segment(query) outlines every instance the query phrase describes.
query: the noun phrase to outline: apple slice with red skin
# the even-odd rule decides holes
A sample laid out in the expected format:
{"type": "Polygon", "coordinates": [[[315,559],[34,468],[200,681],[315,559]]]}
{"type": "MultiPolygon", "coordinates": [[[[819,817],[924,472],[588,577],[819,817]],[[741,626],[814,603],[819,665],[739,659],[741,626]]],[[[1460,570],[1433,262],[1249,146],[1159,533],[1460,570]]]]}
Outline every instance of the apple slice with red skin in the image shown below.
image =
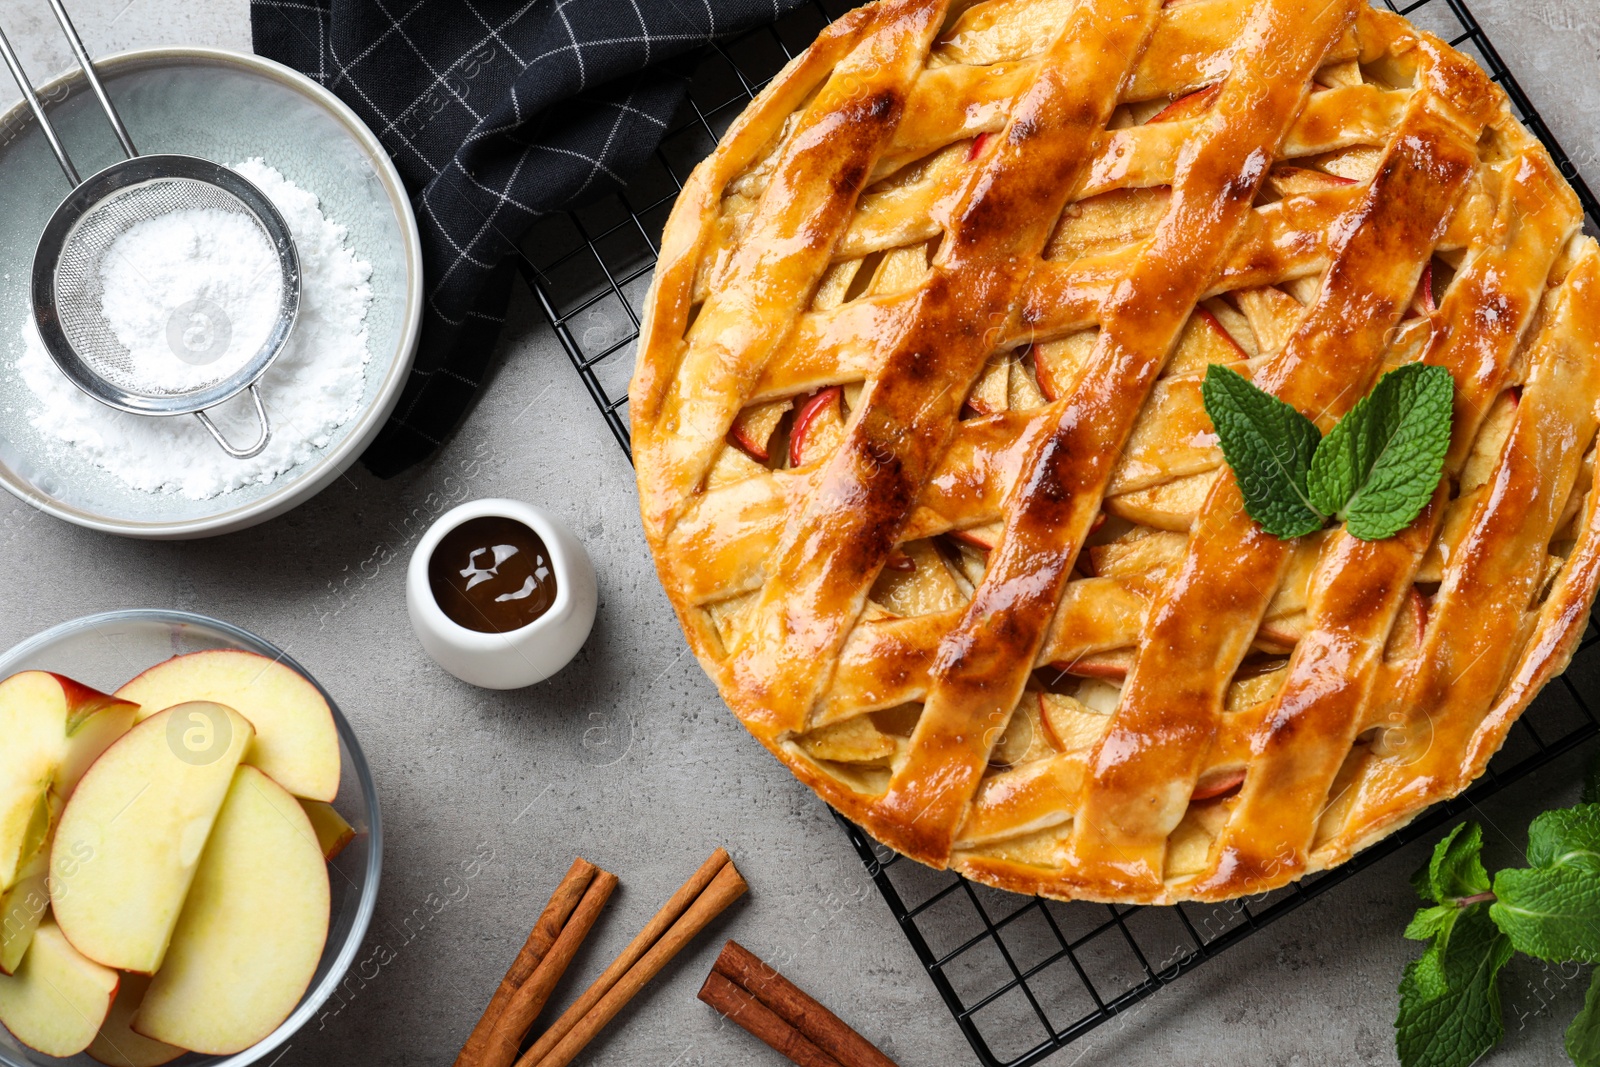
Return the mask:
{"type": "Polygon", "coordinates": [[[909,572],[915,570],[915,562],[903,550],[893,549],[884,563],[885,569],[898,572],[909,572]]]}
{"type": "Polygon", "coordinates": [[[42,846],[22,868],[14,885],[0,896],[0,974],[11,975],[15,974],[49,905],[48,875],[49,863],[49,848],[42,846]]]}
{"type": "Polygon", "coordinates": [[[729,441],[758,462],[765,463],[770,459],[770,445],[772,436],[791,404],[790,400],[778,400],[745,407],[734,420],[728,436],[729,441]]]}
{"type": "Polygon", "coordinates": [[[300,799],[300,803],[317,838],[318,844],[325,860],[330,861],[337,857],[356,836],[356,831],[333,807],[325,802],[300,799]]]}
{"type": "Polygon", "coordinates": [[[1067,741],[1061,735],[1063,731],[1058,731],[1051,722],[1052,702],[1048,698],[1053,695],[1046,692],[1039,692],[1037,696],[1039,703],[1040,718],[1047,740],[1058,752],[1067,750],[1067,741]]]}
{"type": "Polygon", "coordinates": [[[1197,307],[1193,316],[1198,325],[1209,332],[1211,342],[1223,345],[1239,361],[1248,360],[1248,354],[1223,325],[1213,312],[1202,307],[1197,307]]]}
{"type": "MultiPolygon", "coordinates": [[[[999,520],[985,524],[960,530],[951,530],[948,536],[957,541],[987,551],[993,551],[1004,529],[1004,522],[999,520]]],[[[1105,513],[1097,514],[1091,525],[1090,533],[1097,531],[1105,521],[1105,513]]]]}
{"type": "Polygon", "coordinates": [[[1033,344],[1026,356],[1033,364],[1035,379],[1046,401],[1058,400],[1066,396],[1073,385],[1085,371],[1097,342],[1098,332],[1093,330],[1083,330],[1053,341],[1033,344]]]}
{"type": "Polygon", "coordinates": [[[1280,197],[1286,197],[1312,194],[1338,188],[1361,184],[1353,179],[1319,170],[1286,165],[1273,168],[1268,179],[1271,187],[1280,197]]]}
{"type": "Polygon", "coordinates": [[[0,977],[0,1021],[18,1041],[48,1056],[63,1057],[75,1056],[89,1047],[109,1012],[120,981],[116,971],[89,960],[76,950],[53,921],[45,920],[35,933],[32,943],[15,976],[0,977]]]}
{"type": "Polygon", "coordinates": [[[1050,664],[1052,669],[1078,677],[1120,681],[1124,680],[1132,664],[1132,650],[1122,649],[1083,656],[1072,662],[1054,662],[1050,664]]]}
{"type": "Polygon", "coordinates": [[[110,747],[90,768],[61,814],[51,848],[51,907],[56,921],[77,950],[107,967],[153,974],[161,967],[211,828],[229,788],[235,768],[256,737],[251,723],[232,709],[213,703],[194,702],[171,707],[141,722],[110,747]]]}
{"type": "Polygon", "coordinates": [[[139,711],[139,706],[130,702],[117,701],[91,714],[74,729],[69,731],[67,752],[52,782],[51,791],[63,802],[69,799],[85,772],[109,747],[132,727],[139,711]]]}
{"type": "Polygon", "coordinates": [[[1410,659],[1421,651],[1429,612],[1427,598],[1413,585],[1388,638],[1385,657],[1392,661],[1410,659]]]}
{"type": "Polygon", "coordinates": [[[842,439],[845,423],[842,405],[843,389],[837,385],[823,389],[807,399],[798,409],[790,436],[790,466],[794,468],[821,457],[842,439]]]}
{"type": "Polygon", "coordinates": [[[1196,785],[1191,797],[1191,801],[1203,801],[1219,798],[1235,791],[1242,786],[1246,776],[1245,768],[1228,768],[1203,774],[1196,785]]]}
{"type": "Polygon", "coordinates": [[[27,840],[42,840],[35,818],[41,803],[71,748],[69,738],[99,711],[112,707],[134,709],[134,705],[58,674],[41,671],[23,671],[0,682],[0,786],[0,889],[13,884],[19,866],[33,854],[27,840]]]}
{"type": "Polygon", "coordinates": [[[119,689],[117,695],[142,705],[138,717],[141,722],[166,708],[189,702],[213,702],[232,709],[248,720],[255,732],[255,741],[245,759],[297,796],[331,802],[337,794],[342,767],[338,735],[328,703],[314,684],[283,662],[243,650],[215,649],[174,656],[144,671],[119,689]]]}
{"type": "Polygon", "coordinates": [[[975,137],[972,143],[967,156],[968,161],[975,161],[982,152],[988,141],[993,137],[993,133],[989,132],[982,132],[975,137]]]}
{"type": "Polygon", "coordinates": [[[1002,355],[990,358],[963,406],[962,418],[988,416],[1007,410],[1009,393],[1010,357],[1002,355]]]}
{"type": "Polygon", "coordinates": [[[870,595],[873,603],[893,614],[906,617],[951,610],[965,603],[966,597],[947,559],[930,541],[918,540],[907,544],[904,551],[914,565],[906,571],[883,571],[873,586],[870,595]]]}
{"type": "Polygon", "coordinates": [[[1187,120],[1195,118],[1208,112],[1214,104],[1221,91],[1221,85],[1217,84],[1191,92],[1176,99],[1164,109],[1148,120],[1148,124],[1187,120]]]}
{"type": "Polygon", "coordinates": [[[1063,391],[1055,380],[1048,361],[1042,358],[1037,345],[1030,345],[1027,358],[1032,364],[1036,381],[1042,394],[1047,401],[1053,402],[1060,399],[1063,391]]]}
{"type": "Polygon", "coordinates": [[[311,982],[325,945],[329,926],[330,891],[327,867],[303,809],[289,793],[253,766],[240,765],[206,843],[165,958],[151,982],[132,1025],[136,1032],[164,1043],[212,1055],[233,1055],[266,1037],[291,1014],[311,982]]]}
{"type": "Polygon", "coordinates": [[[1429,615],[1429,599],[1419,590],[1414,586],[1410,591],[1409,602],[1409,608],[1416,633],[1416,642],[1419,648],[1424,637],[1429,615]]]}
{"type": "Polygon", "coordinates": [[[1211,364],[1233,367],[1251,357],[1211,310],[1202,306],[1195,309],[1164,372],[1168,376],[1203,375],[1211,364]]]}
{"type": "Polygon", "coordinates": [[[1304,634],[1305,620],[1304,611],[1282,617],[1264,621],[1258,631],[1258,640],[1287,651],[1295,647],[1304,634]]]}
{"type": "Polygon", "coordinates": [[[1046,738],[1057,751],[1066,752],[1086,749],[1099,740],[1109,726],[1111,716],[1092,710],[1076,698],[1047,692],[1038,693],[1040,718],[1046,738]]]}
{"type": "Polygon", "coordinates": [[[949,536],[956,540],[987,551],[993,550],[1004,528],[1002,522],[996,521],[982,525],[960,530],[951,530],[949,536]]]}
{"type": "Polygon", "coordinates": [[[1429,259],[1420,280],[1419,285],[1411,306],[1412,313],[1425,317],[1433,314],[1437,309],[1437,303],[1434,296],[1433,288],[1434,266],[1433,260],[1429,259]]]}
{"type": "Polygon", "coordinates": [[[128,973],[123,975],[113,1004],[94,1041],[87,1051],[92,1058],[110,1067],[159,1067],[185,1054],[186,1050],[147,1038],[133,1031],[131,1026],[151,981],[149,976],[128,973]]]}

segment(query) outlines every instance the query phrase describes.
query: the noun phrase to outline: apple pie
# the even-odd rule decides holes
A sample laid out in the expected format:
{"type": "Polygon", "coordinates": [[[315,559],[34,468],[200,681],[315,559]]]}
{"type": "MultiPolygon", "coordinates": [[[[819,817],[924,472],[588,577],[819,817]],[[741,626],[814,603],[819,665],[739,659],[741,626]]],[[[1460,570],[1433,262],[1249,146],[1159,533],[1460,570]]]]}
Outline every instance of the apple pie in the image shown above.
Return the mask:
{"type": "Polygon", "coordinates": [[[665,230],[629,400],[643,523],[662,580],[693,650],[747,730],[832,806],[899,853],[1007,889],[1062,898],[1158,903],[1256,894],[1340,862],[1476,779],[1532,696],[1565,666],[1583,631],[1600,572],[1593,447],[1600,382],[1600,258],[1572,189],[1481,68],[1442,41],[1358,0],[879,0],[834,22],[755,99],[685,185],[665,230]],[[1200,397],[1211,364],[1235,370],[1329,430],[1385,370],[1419,360],[1449,369],[1455,384],[1452,436],[1438,488],[1415,522],[1388,540],[1358,540],[1338,524],[1292,541],[1268,535],[1249,516],[1200,397]]]}

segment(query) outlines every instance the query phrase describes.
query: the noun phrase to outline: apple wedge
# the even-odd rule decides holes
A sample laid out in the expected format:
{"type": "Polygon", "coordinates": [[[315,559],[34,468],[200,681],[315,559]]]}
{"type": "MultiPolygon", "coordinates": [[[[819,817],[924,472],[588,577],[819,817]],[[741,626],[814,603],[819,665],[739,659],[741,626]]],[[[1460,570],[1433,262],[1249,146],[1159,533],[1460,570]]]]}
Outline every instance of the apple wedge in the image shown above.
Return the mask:
{"type": "Polygon", "coordinates": [[[1194,91],[1176,99],[1147,121],[1151,124],[1188,120],[1200,117],[1208,112],[1214,104],[1221,91],[1221,85],[1217,84],[1194,91]]]}
{"type": "Polygon", "coordinates": [[[66,753],[58,768],[51,785],[51,792],[62,801],[69,799],[79,782],[92,764],[116,741],[130,730],[137,717],[139,706],[130,702],[120,701],[104,707],[83,719],[76,728],[69,730],[66,753]]]}
{"type": "Polygon", "coordinates": [[[215,703],[194,702],[167,709],[139,723],[106,751],[84,776],[61,815],[51,855],[51,899],[56,922],[78,950],[105,966],[148,974],[160,967],[208,836],[238,764],[254,736],[250,722],[230,708],[215,703]]]}
{"type": "Polygon", "coordinates": [[[148,975],[125,974],[122,979],[109,1013],[87,1051],[92,1058],[111,1067],[158,1067],[184,1054],[186,1050],[147,1038],[131,1029],[131,1023],[143,1000],[151,980],[148,975]]]}
{"type": "Polygon", "coordinates": [[[1355,179],[1314,169],[1289,165],[1275,167],[1268,175],[1268,185],[1280,196],[1285,197],[1314,194],[1337,188],[1353,186],[1359,184],[1355,179]]]}
{"type": "Polygon", "coordinates": [[[797,468],[831,453],[844,438],[846,430],[845,415],[843,411],[841,386],[832,386],[821,390],[799,405],[790,434],[790,468],[797,468]]]}
{"type": "Polygon", "coordinates": [[[43,798],[63,760],[68,756],[68,736],[99,710],[128,703],[55,673],[27,670],[0,681],[0,808],[0,890],[14,883],[19,865],[29,858],[49,828],[48,823],[38,824],[45,807],[43,798]]]}
{"type": "Polygon", "coordinates": [[[988,551],[994,548],[1004,530],[1004,521],[995,521],[990,523],[970,528],[950,531],[950,537],[969,545],[988,551]]]}
{"type": "Polygon", "coordinates": [[[40,925],[16,975],[0,977],[0,1021],[20,1042],[48,1056],[69,1057],[89,1047],[109,1011],[120,981],[116,972],[84,957],[69,943],[55,923],[47,920],[40,925]]]}
{"type": "Polygon", "coordinates": [[[21,870],[16,883],[0,897],[0,973],[7,975],[15,974],[49,905],[48,880],[49,849],[41,848],[21,870]]]}
{"type": "Polygon", "coordinates": [[[989,416],[1007,410],[1009,393],[1009,379],[1011,372],[1011,360],[1008,354],[997,354],[990,358],[966,399],[963,411],[977,417],[989,416]]]}
{"type": "Polygon", "coordinates": [[[209,1055],[227,1055],[246,1049],[271,1033],[296,1007],[313,977],[327,937],[330,914],[330,892],[326,865],[310,823],[295,798],[254,767],[239,767],[202,858],[165,962],[152,981],[132,1026],[138,1034],[209,1055]]]}
{"type": "Polygon", "coordinates": [[[1042,691],[1038,696],[1040,716],[1047,738],[1058,751],[1071,752],[1089,749],[1105,735],[1111,722],[1111,715],[1094,711],[1074,697],[1042,691]]]}
{"type": "Polygon", "coordinates": [[[885,569],[873,586],[870,594],[872,601],[894,614],[908,617],[955,609],[965,603],[967,599],[948,564],[929,541],[919,540],[907,544],[902,548],[912,562],[912,569],[904,571],[885,569]]]}
{"type": "Polygon", "coordinates": [[[357,832],[333,807],[325,802],[300,799],[300,803],[312,827],[325,860],[332,861],[354,838],[357,832]]]}
{"type": "Polygon", "coordinates": [[[790,400],[784,399],[752,405],[742,410],[729,431],[729,440],[753,459],[764,464],[770,459],[770,442],[782,419],[792,406],[790,400]]]}
{"type": "Polygon", "coordinates": [[[339,789],[340,753],[338,737],[329,706],[316,687],[291,667],[251,652],[232,650],[209,650],[173,657],[147,670],[119,689],[116,695],[141,705],[141,718],[176,704],[193,701],[211,701],[234,709],[253,724],[257,738],[246,759],[292,793],[309,799],[332,801],[339,789]]]}
{"type": "Polygon", "coordinates": [[[1237,790],[1245,781],[1246,773],[1244,768],[1227,768],[1211,772],[1201,777],[1193,791],[1190,801],[1200,801],[1218,798],[1237,790]]]}

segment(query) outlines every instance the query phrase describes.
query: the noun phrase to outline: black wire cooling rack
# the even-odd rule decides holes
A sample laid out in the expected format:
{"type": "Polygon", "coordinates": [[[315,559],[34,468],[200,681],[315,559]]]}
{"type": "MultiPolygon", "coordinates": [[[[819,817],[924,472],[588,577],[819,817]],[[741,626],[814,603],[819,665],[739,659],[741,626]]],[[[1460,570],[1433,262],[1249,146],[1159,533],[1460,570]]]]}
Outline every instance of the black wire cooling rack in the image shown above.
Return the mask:
{"type": "MultiPolygon", "coordinates": [[[[1185,973],[1409,843],[1432,833],[1496,792],[1600,733],[1600,720],[1583,695],[1600,684],[1600,634],[1592,620],[1571,668],[1526,711],[1479,783],[1343,865],[1269,894],[1213,905],[1129,907],[1022,897],[929,869],[887,851],[846,820],[839,820],[920,961],[985,1067],[1022,1067],[1039,1061],[1129,1009],[1185,973]]],[[[574,212],[542,221],[523,244],[522,273],[617,441],[631,456],[626,407],[642,305],[656,259],[657,241],[683,180],[752,97],[831,20],[855,4],[841,0],[813,0],[777,24],[712,47],[691,61],[689,99],[650,165],[621,192],[574,212]]],[[[1421,0],[1405,5],[1383,2],[1475,58],[1506,91],[1520,120],[1541,138],[1579,195],[1592,226],[1600,219],[1600,205],[1462,0],[1421,0]]]]}

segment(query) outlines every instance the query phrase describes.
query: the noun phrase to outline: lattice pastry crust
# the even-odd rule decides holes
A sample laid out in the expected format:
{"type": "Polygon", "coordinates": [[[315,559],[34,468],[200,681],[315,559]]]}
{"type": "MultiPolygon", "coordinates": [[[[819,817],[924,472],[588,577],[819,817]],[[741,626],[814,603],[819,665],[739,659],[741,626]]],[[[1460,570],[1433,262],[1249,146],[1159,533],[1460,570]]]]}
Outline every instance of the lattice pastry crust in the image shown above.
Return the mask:
{"type": "Polygon", "coordinates": [[[1064,898],[1166,902],[1257,893],[1341,861],[1474,780],[1531,697],[1568,662],[1600,578],[1593,451],[1600,380],[1600,249],[1582,234],[1577,198],[1478,66],[1437,39],[1354,0],[878,0],[834,23],[754,101],[688,181],[667,225],[630,399],[644,530],[691,647],[749,731],[829,803],[901,853],[998,886],[1064,898]],[[1450,368],[1458,384],[1454,436],[1439,494],[1411,528],[1389,541],[1359,542],[1337,527],[1290,544],[1250,522],[1201,404],[1198,385],[1210,362],[1233,367],[1329,428],[1385,368],[1419,358],[1450,368]]]}

